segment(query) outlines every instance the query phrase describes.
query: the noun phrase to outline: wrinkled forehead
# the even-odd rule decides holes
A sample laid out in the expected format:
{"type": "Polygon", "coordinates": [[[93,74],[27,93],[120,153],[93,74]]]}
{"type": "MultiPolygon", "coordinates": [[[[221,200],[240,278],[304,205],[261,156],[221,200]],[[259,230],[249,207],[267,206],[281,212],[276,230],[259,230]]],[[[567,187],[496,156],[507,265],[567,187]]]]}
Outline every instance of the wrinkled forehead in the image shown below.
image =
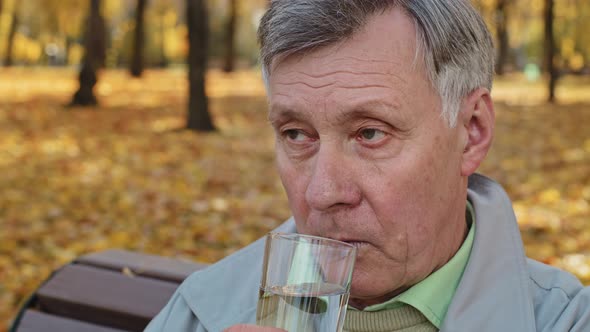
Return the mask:
{"type": "Polygon", "coordinates": [[[387,69],[383,74],[395,75],[401,71],[414,71],[414,75],[424,74],[424,61],[420,54],[422,48],[418,41],[418,34],[414,20],[402,8],[394,7],[384,12],[380,12],[370,17],[358,30],[342,39],[324,45],[306,48],[278,54],[273,58],[269,65],[262,67],[262,73],[268,93],[270,86],[271,76],[285,64],[292,68],[294,64],[303,63],[308,66],[307,69],[319,74],[332,66],[337,66],[339,62],[347,62],[354,65],[354,69],[371,71],[374,67],[383,70],[389,62],[394,68],[387,69]]]}

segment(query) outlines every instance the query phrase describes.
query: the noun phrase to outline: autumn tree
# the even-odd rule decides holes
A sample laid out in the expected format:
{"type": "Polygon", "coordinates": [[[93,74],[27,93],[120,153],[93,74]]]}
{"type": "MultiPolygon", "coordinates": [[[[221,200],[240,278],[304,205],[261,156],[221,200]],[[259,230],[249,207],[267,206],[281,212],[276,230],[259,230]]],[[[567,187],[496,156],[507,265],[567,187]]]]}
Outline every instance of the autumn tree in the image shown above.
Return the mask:
{"type": "Polygon", "coordinates": [[[2,14],[3,4],[3,0],[0,0],[0,27],[2,24],[1,25],[2,20],[1,22],[2,14]]]}
{"type": "Polygon", "coordinates": [[[548,102],[552,103],[555,102],[555,92],[558,76],[557,69],[555,65],[555,54],[556,48],[555,43],[554,28],[553,28],[555,19],[554,6],[554,0],[545,0],[544,17],[545,46],[544,48],[545,52],[544,57],[545,67],[549,77],[548,86],[548,90],[549,94],[548,98],[548,102]]]}
{"type": "Polygon", "coordinates": [[[74,95],[70,105],[78,105],[85,106],[97,104],[97,100],[94,94],[93,88],[97,82],[97,70],[104,65],[106,53],[106,27],[104,19],[100,12],[100,0],[91,0],[84,39],[85,53],[81,69],[79,75],[79,89],[74,95]]]}
{"type": "Polygon", "coordinates": [[[188,66],[189,94],[188,111],[187,128],[192,130],[201,131],[211,131],[215,129],[208,111],[208,102],[205,90],[205,76],[207,67],[208,33],[208,19],[205,0],[186,0],[186,9],[189,45],[188,58],[188,66]]]}
{"type": "MultiPolygon", "coordinates": [[[[170,24],[167,23],[170,13],[175,10],[175,5],[166,0],[157,0],[150,3],[150,7],[154,14],[154,18],[157,18],[157,33],[154,35],[158,37],[158,58],[157,65],[162,68],[168,66],[169,62],[166,52],[167,37],[168,33],[167,32],[170,24]]],[[[176,17],[173,18],[176,20],[176,17]]]]}
{"type": "Polygon", "coordinates": [[[145,23],[144,25],[145,17],[145,9],[147,4],[147,0],[137,0],[136,15],[135,23],[134,40],[131,63],[130,68],[130,72],[133,77],[140,77],[143,71],[144,65],[143,57],[145,36],[144,33],[145,23]]]}
{"type": "Polygon", "coordinates": [[[52,42],[60,44],[63,48],[61,58],[62,63],[67,63],[70,49],[75,45],[77,40],[79,40],[82,34],[80,32],[83,28],[85,23],[84,19],[87,15],[88,9],[88,1],[70,0],[45,0],[41,1],[36,1],[33,8],[37,10],[35,14],[35,20],[40,24],[44,34],[50,34],[52,42]]]}
{"type": "Polygon", "coordinates": [[[19,10],[20,2],[16,0],[13,4],[13,8],[12,17],[10,28],[7,41],[4,62],[4,67],[9,67],[13,65],[13,49],[14,41],[17,29],[19,22],[19,10]]]}
{"type": "Polygon", "coordinates": [[[159,25],[160,30],[159,32],[160,38],[159,43],[160,41],[159,50],[160,50],[158,66],[162,68],[167,67],[168,65],[169,60],[168,60],[165,47],[166,47],[166,31],[165,16],[166,12],[164,11],[160,14],[159,18],[160,22],[160,27],[159,25]]]}
{"type": "Polygon", "coordinates": [[[509,53],[508,26],[508,10],[509,0],[497,0],[495,12],[496,16],[496,25],[497,47],[498,51],[496,61],[496,73],[499,75],[503,75],[505,71],[505,67],[508,61],[509,53]]]}
{"type": "Polygon", "coordinates": [[[224,72],[233,72],[235,65],[235,41],[237,20],[238,4],[238,0],[230,0],[230,14],[229,12],[226,28],[226,39],[225,56],[223,68],[224,72]]]}

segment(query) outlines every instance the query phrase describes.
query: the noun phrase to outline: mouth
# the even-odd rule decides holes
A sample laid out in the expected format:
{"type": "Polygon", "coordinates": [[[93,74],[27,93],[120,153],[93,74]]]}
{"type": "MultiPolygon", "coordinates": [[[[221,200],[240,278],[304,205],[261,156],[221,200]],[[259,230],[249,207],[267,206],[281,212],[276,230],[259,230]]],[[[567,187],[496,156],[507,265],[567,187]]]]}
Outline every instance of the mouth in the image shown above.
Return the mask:
{"type": "Polygon", "coordinates": [[[345,240],[341,242],[344,242],[350,244],[357,248],[357,249],[368,245],[368,243],[363,241],[347,240],[345,240]]]}

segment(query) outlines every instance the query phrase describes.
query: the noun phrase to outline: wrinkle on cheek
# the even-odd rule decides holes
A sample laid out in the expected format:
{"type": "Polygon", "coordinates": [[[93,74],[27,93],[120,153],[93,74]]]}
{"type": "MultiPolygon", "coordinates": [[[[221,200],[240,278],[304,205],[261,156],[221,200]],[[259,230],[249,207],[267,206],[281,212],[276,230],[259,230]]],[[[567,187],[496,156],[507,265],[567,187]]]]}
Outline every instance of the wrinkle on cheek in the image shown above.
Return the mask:
{"type": "Polygon", "coordinates": [[[405,244],[403,247],[406,251],[405,255],[406,269],[407,271],[407,264],[409,256],[409,238],[408,227],[408,223],[406,222],[404,223],[405,227],[405,235],[404,240],[405,238],[405,244]]]}
{"type": "MultiPolygon", "coordinates": [[[[373,173],[369,175],[370,171],[368,172],[361,172],[361,176],[362,178],[360,182],[364,183],[368,183],[377,179],[384,179],[386,174],[384,169],[376,162],[371,162],[370,166],[373,173]]],[[[381,196],[377,201],[377,203],[385,197],[390,197],[389,192],[391,190],[395,190],[391,183],[387,183],[389,184],[385,186],[379,186],[378,184],[374,184],[374,187],[379,188],[384,188],[385,192],[379,192],[378,195],[381,196]]],[[[376,220],[380,227],[382,233],[387,233],[387,229],[392,226],[387,224],[391,222],[390,220],[383,220],[377,214],[376,220]]],[[[370,199],[366,201],[369,204],[372,211],[378,211],[380,207],[373,204],[374,199],[370,199]]]]}
{"type": "Polygon", "coordinates": [[[408,274],[409,268],[409,251],[410,253],[409,246],[409,239],[408,228],[408,224],[409,223],[405,222],[405,245],[402,247],[406,249],[405,250],[404,269],[403,276],[400,280],[405,280],[408,274]]]}

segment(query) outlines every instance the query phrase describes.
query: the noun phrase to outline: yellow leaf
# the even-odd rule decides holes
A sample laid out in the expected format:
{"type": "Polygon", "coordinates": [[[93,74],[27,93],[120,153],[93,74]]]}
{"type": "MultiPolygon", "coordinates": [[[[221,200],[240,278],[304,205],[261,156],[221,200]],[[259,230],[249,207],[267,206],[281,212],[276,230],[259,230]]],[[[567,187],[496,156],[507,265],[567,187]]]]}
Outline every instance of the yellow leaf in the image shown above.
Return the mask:
{"type": "Polygon", "coordinates": [[[556,189],[552,188],[551,189],[545,190],[539,195],[539,199],[541,204],[546,204],[555,203],[559,201],[561,197],[561,196],[560,192],[556,189]]]}

